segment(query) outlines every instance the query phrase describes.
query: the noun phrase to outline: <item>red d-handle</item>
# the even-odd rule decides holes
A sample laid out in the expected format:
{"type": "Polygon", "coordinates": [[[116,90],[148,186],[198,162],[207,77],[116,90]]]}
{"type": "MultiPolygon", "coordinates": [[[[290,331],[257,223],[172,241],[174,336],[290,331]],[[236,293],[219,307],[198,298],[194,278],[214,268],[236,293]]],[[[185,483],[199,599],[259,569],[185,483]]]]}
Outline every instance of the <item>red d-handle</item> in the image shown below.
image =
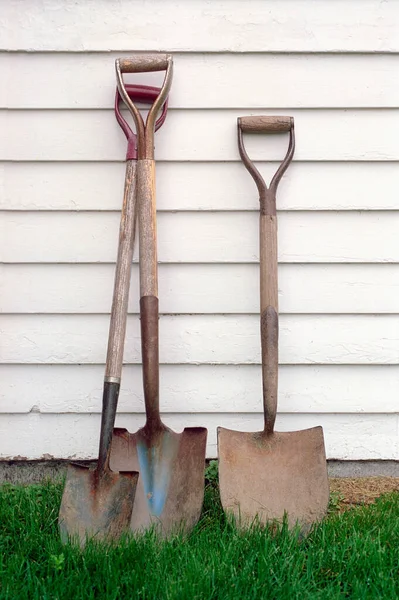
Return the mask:
{"type": "MultiPolygon", "coordinates": [[[[137,136],[122,115],[120,109],[120,104],[122,99],[118,89],[116,87],[115,102],[115,115],[118,122],[125,135],[128,142],[126,160],[137,160],[137,136]]],[[[152,105],[160,93],[160,88],[151,86],[126,84],[125,87],[127,93],[132,101],[152,105]]],[[[155,132],[163,125],[167,115],[168,103],[168,97],[163,105],[161,113],[155,124],[155,132]]]]}

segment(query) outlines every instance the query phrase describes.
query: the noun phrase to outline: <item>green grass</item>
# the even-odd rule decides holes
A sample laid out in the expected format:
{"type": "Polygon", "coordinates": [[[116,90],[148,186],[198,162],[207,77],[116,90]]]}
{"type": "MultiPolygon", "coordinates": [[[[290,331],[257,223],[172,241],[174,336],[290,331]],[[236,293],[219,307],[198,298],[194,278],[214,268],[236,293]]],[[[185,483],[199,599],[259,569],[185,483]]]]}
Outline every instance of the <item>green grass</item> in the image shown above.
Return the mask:
{"type": "Polygon", "coordinates": [[[57,526],[57,516],[62,490],[62,484],[49,483],[24,487],[6,485],[0,486],[0,598],[13,600],[26,599],[32,600],[127,599],[159,600],[236,599],[314,599],[363,598],[390,599],[399,598],[399,493],[382,497],[373,506],[356,508],[340,515],[333,505],[329,515],[304,541],[282,527],[277,533],[257,528],[241,534],[225,518],[221,509],[215,483],[211,481],[206,490],[203,515],[194,532],[185,541],[177,537],[162,543],[151,534],[135,539],[126,539],[114,547],[89,544],[84,551],[70,545],[64,546],[60,543],[57,526]]]}

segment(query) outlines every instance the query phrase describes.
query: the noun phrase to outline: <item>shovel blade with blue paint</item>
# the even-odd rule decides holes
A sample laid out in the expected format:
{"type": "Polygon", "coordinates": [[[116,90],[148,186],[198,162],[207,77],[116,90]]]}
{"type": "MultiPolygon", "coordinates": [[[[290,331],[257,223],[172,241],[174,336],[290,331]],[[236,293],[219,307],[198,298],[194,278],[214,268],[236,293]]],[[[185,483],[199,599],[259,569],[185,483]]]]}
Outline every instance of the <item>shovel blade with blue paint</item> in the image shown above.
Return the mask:
{"type": "Polygon", "coordinates": [[[207,430],[203,428],[185,428],[182,433],[177,433],[163,425],[163,430],[149,435],[145,427],[131,435],[126,429],[114,429],[112,449],[112,467],[121,469],[132,468],[140,473],[130,525],[132,531],[141,533],[152,528],[165,537],[177,533],[187,533],[194,527],[200,516],[203,502],[205,457],[207,430]]]}
{"type": "Polygon", "coordinates": [[[207,430],[203,428],[187,428],[179,434],[172,431],[161,422],[159,407],[159,324],[155,182],[154,141],[155,119],[169,92],[172,76],[172,56],[154,53],[154,55],[140,55],[116,61],[118,88],[135,121],[138,153],[137,177],[140,281],[140,314],[144,397],[147,420],[145,426],[133,435],[123,429],[114,430],[110,463],[112,469],[121,471],[130,470],[139,471],[139,476],[131,522],[131,530],[140,533],[154,526],[163,536],[179,531],[189,531],[199,519],[203,500],[205,457],[207,430]],[[131,73],[166,70],[163,85],[148,114],[145,123],[140,112],[126,92],[123,73],[131,73]]]}
{"type": "Polygon", "coordinates": [[[190,531],[199,519],[203,502],[204,488],[204,477],[207,430],[201,427],[185,428],[182,433],[176,433],[162,423],[159,411],[158,323],[158,300],[154,297],[144,297],[140,303],[144,389],[147,422],[144,427],[132,435],[125,429],[114,429],[110,467],[121,471],[130,470],[138,471],[140,475],[138,481],[131,521],[131,531],[141,532],[154,527],[161,535],[166,536],[174,533],[190,531]]]}

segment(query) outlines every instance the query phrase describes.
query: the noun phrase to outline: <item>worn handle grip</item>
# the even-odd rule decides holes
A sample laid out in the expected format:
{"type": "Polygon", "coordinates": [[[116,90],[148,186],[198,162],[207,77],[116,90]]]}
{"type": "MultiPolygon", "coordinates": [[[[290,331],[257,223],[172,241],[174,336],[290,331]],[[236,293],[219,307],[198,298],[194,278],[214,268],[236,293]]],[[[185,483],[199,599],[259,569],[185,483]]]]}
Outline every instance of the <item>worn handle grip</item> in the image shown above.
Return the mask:
{"type": "Polygon", "coordinates": [[[238,118],[238,124],[242,131],[248,133],[276,133],[289,132],[293,125],[294,121],[293,117],[285,116],[249,116],[238,118]]]}
{"type": "Polygon", "coordinates": [[[118,253],[116,265],[113,296],[105,373],[105,379],[109,382],[120,382],[122,367],[127,317],[131,269],[135,236],[136,208],[137,197],[136,192],[136,161],[128,160],[126,167],[126,171],[124,195],[120,224],[118,253]]]}
{"type": "Polygon", "coordinates": [[[158,276],[157,251],[156,199],[155,184],[155,164],[154,160],[148,159],[139,159],[137,169],[138,220],[139,232],[140,282],[140,296],[158,296],[158,276]]]}
{"type": "Polygon", "coordinates": [[[158,295],[157,237],[156,224],[155,173],[155,161],[148,159],[138,159],[138,180],[139,230],[140,282],[140,308],[143,378],[145,407],[147,418],[146,426],[148,431],[154,432],[163,429],[160,417],[159,408],[159,366],[158,295]]]}
{"type": "Polygon", "coordinates": [[[123,73],[135,73],[159,71],[166,70],[171,59],[171,55],[165,54],[154,54],[156,53],[144,55],[140,54],[125,58],[117,59],[122,74],[123,73]]]}

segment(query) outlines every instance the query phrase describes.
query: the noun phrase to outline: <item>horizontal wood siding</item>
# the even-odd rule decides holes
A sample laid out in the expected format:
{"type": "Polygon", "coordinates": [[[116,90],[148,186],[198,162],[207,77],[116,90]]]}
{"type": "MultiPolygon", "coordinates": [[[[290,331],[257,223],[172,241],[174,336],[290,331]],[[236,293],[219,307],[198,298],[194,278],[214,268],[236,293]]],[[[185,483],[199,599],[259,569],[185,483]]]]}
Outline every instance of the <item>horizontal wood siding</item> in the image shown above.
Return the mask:
{"type": "Polygon", "coordinates": [[[8,50],[81,52],[86,51],[126,51],[137,50],[192,51],[271,52],[394,52],[399,50],[398,26],[399,19],[395,0],[337,0],[318,0],[314,3],[310,0],[252,0],[245,2],[230,0],[220,0],[216,3],[205,0],[152,0],[150,5],[144,0],[119,0],[117,4],[104,0],[95,3],[72,0],[25,0],[23,11],[19,0],[9,0],[7,9],[2,16],[1,23],[3,27],[2,48],[8,50]]]}
{"type": "MultiPolygon", "coordinates": [[[[318,264],[282,263],[279,267],[279,309],[281,314],[397,314],[399,301],[399,264],[318,264]]],[[[53,314],[104,314],[110,311],[114,273],[114,264],[68,264],[13,263],[0,265],[0,291],[2,299],[0,312],[14,314],[48,313],[53,314]],[[24,293],[15,293],[23,281],[24,293]]],[[[232,264],[191,264],[181,263],[159,264],[160,311],[164,314],[259,314],[259,268],[256,263],[232,264]]],[[[131,294],[129,300],[129,312],[139,314],[138,282],[138,264],[132,268],[131,294]]]]}
{"type": "MultiPolygon", "coordinates": [[[[66,456],[82,459],[94,457],[98,450],[98,434],[100,426],[100,415],[86,414],[52,415],[38,413],[34,410],[28,415],[19,414],[5,415],[0,419],[0,438],[2,442],[2,454],[4,458],[15,457],[22,459],[39,457],[50,458],[59,457],[61,446],[66,456]]],[[[319,425],[323,425],[328,456],[344,460],[356,458],[360,460],[379,459],[390,459],[398,454],[397,418],[394,414],[368,415],[344,415],[314,414],[293,415],[279,414],[276,421],[276,427],[282,431],[297,430],[319,425]]],[[[220,426],[243,431],[256,431],[262,428],[262,420],[259,415],[246,413],[226,414],[189,414],[183,412],[179,414],[165,415],[165,423],[176,431],[182,431],[185,426],[208,426],[207,455],[215,457],[217,454],[216,439],[216,427],[220,426]]],[[[116,422],[117,426],[124,427],[133,432],[143,425],[143,416],[139,415],[119,413],[116,422]]]]}
{"type": "MultiPolygon", "coordinates": [[[[179,75],[174,82],[170,97],[170,108],[211,109],[266,108],[279,110],[283,108],[397,108],[399,96],[399,78],[392,76],[393,71],[399,68],[399,56],[386,54],[323,55],[317,54],[267,54],[262,50],[262,54],[206,54],[202,53],[174,54],[174,66],[179,75]]],[[[35,53],[27,57],[26,53],[14,53],[10,55],[0,55],[0,77],[3,81],[13,73],[18,73],[18,77],[13,78],[13,86],[0,88],[0,108],[37,109],[109,109],[115,92],[112,75],[116,58],[130,53],[91,53],[89,69],[87,65],[87,54],[77,53],[54,54],[35,53]],[[35,93],[25,93],[34,89],[35,93]]],[[[156,73],[131,76],[126,74],[126,80],[156,85],[160,78],[156,73]]]]}
{"type": "MultiPolygon", "coordinates": [[[[126,141],[116,122],[111,110],[1,110],[0,115],[0,127],[4,134],[0,148],[0,160],[47,161],[114,161],[123,159],[126,151],[126,141]]],[[[395,161],[399,159],[399,121],[397,109],[328,109],[324,110],[294,109],[289,111],[295,119],[295,127],[298,140],[294,161],[395,161]]],[[[238,110],[180,109],[171,110],[163,128],[157,133],[155,142],[157,158],[162,161],[239,161],[237,144],[236,119],[244,111],[253,115],[261,114],[267,110],[254,109],[249,111],[243,108],[238,110]]],[[[287,142],[284,135],[265,140],[263,136],[248,136],[247,151],[256,160],[280,160],[285,154],[287,142]]],[[[288,111],[272,110],[276,114],[284,114],[288,111]]]]}
{"type": "MultiPolygon", "coordinates": [[[[295,365],[280,365],[279,395],[279,413],[310,414],[315,413],[340,414],[341,423],[344,415],[356,415],[360,418],[365,414],[395,413],[397,409],[397,391],[399,384],[399,369],[392,365],[295,365]]],[[[32,364],[20,363],[0,366],[0,374],[5,397],[0,406],[0,413],[23,413],[36,412],[56,414],[61,413],[97,413],[101,411],[101,396],[104,365],[70,364],[32,364]]],[[[162,392],[162,411],[166,414],[182,411],[186,413],[202,413],[204,422],[210,413],[259,413],[261,402],[261,373],[258,365],[169,364],[160,366],[160,376],[162,392]]],[[[120,413],[143,413],[141,365],[125,365],[123,373],[123,384],[119,400],[120,413]]]]}
{"type": "MultiPolygon", "coordinates": [[[[1,208],[5,210],[97,211],[120,210],[125,168],[121,154],[119,162],[40,162],[34,161],[0,162],[0,179],[3,193],[0,198],[1,208]]],[[[292,162],[281,183],[278,205],[280,211],[297,210],[337,210],[341,211],[364,210],[396,210],[398,202],[399,172],[395,161],[365,163],[352,161],[338,162],[307,162],[292,162]]],[[[259,205],[253,182],[239,162],[168,162],[157,162],[157,206],[159,211],[176,210],[187,211],[256,211],[259,205]]],[[[266,179],[270,178],[277,167],[278,162],[256,162],[266,179]]]]}
{"type": "MultiPolygon", "coordinates": [[[[167,424],[179,431],[190,425],[206,425],[209,431],[208,457],[216,457],[216,426],[255,431],[262,426],[259,323],[258,202],[256,187],[240,161],[236,141],[236,116],[266,114],[293,115],[298,141],[294,160],[282,181],[278,193],[280,344],[280,368],[278,429],[288,431],[323,425],[328,457],[346,460],[399,459],[399,76],[399,4],[393,0],[318,0],[250,0],[246,1],[164,0],[89,3],[82,0],[25,0],[7,0],[0,19],[0,111],[0,458],[93,458],[97,451],[103,376],[125,166],[126,142],[113,116],[115,57],[162,49],[174,52],[175,72],[167,121],[156,137],[160,312],[161,406],[167,424]]],[[[124,370],[117,424],[133,431],[144,423],[138,311],[137,247],[133,267],[124,370]]],[[[287,136],[248,136],[246,149],[269,181],[286,151],[287,136]]],[[[134,78],[143,83],[160,84],[159,73],[134,78]]]]}
{"type": "MultiPolygon", "coordinates": [[[[399,212],[288,212],[279,215],[278,257],[280,262],[299,263],[372,263],[399,262],[399,245],[398,240],[399,212]]],[[[60,263],[112,262],[116,259],[119,213],[115,212],[88,213],[78,212],[26,212],[16,211],[3,213],[0,246],[1,261],[8,263],[60,263]]],[[[258,212],[177,212],[169,211],[158,215],[158,258],[161,263],[253,263],[258,261],[258,212]]]]}
{"type": "MultiPolygon", "coordinates": [[[[280,321],[280,347],[279,358],[281,364],[399,364],[398,342],[399,338],[399,318],[395,315],[282,315],[280,321]]],[[[96,364],[104,363],[109,319],[107,315],[46,315],[0,315],[0,323],[2,334],[1,358],[4,363],[96,364]]],[[[166,315],[160,318],[160,362],[167,364],[205,363],[220,364],[248,364],[260,362],[259,315],[188,315],[166,315]]],[[[125,359],[126,363],[136,363],[140,361],[139,318],[131,316],[128,320],[125,359]]]]}

